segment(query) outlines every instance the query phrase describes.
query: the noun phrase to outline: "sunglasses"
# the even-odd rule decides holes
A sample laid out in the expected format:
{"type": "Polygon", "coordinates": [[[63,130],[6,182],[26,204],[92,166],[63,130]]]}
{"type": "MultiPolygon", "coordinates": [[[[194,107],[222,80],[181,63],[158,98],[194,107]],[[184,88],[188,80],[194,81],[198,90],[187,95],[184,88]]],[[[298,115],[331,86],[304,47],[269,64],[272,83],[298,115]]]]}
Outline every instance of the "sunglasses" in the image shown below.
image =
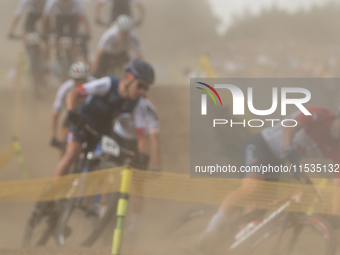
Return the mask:
{"type": "Polygon", "coordinates": [[[149,86],[139,82],[137,85],[138,89],[142,89],[146,91],[147,91],[149,90],[149,86]]]}

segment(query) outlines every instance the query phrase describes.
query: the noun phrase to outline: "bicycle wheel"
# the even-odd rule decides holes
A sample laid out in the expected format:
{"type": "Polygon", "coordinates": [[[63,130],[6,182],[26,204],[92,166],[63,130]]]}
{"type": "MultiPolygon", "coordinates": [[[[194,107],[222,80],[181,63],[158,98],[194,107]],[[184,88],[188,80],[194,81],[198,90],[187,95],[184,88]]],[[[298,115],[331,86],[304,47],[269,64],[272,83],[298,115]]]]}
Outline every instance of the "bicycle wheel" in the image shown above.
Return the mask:
{"type": "Polygon", "coordinates": [[[166,247],[164,247],[164,252],[168,252],[172,254],[200,254],[198,248],[197,243],[203,231],[207,226],[211,218],[216,212],[217,208],[213,207],[199,207],[201,208],[196,208],[186,213],[176,220],[170,224],[166,231],[165,230],[166,247]]]}
{"type": "MultiPolygon", "coordinates": [[[[120,193],[111,193],[107,192],[109,185],[113,183],[113,178],[109,178],[102,185],[103,189],[101,193],[94,196],[82,197],[81,194],[75,198],[71,198],[66,201],[62,211],[61,211],[56,232],[57,242],[60,246],[75,245],[90,246],[95,242],[102,232],[111,218],[115,215],[119,194],[120,193]]],[[[89,162],[81,162],[77,164],[76,169],[80,166],[87,167],[89,162]]],[[[85,172],[80,182],[86,181],[86,174],[85,172]]]]}
{"type": "Polygon", "coordinates": [[[306,216],[305,215],[296,217],[291,220],[283,227],[278,225],[267,231],[265,233],[259,234],[257,240],[253,244],[248,246],[249,250],[243,254],[250,254],[255,255],[259,254],[264,255],[269,254],[296,255],[304,254],[313,255],[333,255],[336,251],[336,235],[335,231],[327,221],[321,217],[313,216],[306,216]]]}
{"type": "Polygon", "coordinates": [[[55,209],[53,204],[52,206],[50,201],[44,201],[42,202],[38,202],[34,207],[29,217],[27,225],[25,229],[22,243],[22,247],[26,247],[41,246],[45,245],[49,238],[53,232],[57,221],[57,213],[55,209]]]}
{"type": "Polygon", "coordinates": [[[118,199],[118,193],[109,193],[104,195],[106,196],[106,201],[105,205],[101,204],[100,200],[103,195],[92,196],[90,197],[74,198],[67,200],[64,208],[60,215],[58,226],[56,231],[57,235],[57,243],[62,246],[76,246],[80,245],[85,246],[90,246],[97,240],[107,223],[114,214],[115,212],[118,199]]]}

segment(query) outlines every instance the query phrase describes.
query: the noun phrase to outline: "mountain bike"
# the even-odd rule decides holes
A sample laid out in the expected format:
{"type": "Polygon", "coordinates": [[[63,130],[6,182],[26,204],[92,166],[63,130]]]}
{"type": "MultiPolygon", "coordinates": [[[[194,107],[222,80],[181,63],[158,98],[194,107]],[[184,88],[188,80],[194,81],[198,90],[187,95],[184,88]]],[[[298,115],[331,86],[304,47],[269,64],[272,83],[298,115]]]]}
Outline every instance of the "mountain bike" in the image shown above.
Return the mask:
{"type": "Polygon", "coordinates": [[[82,194],[86,181],[87,173],[95,170],[113,168],[118,166],[116,159],[119,157],[121,148],[113,139],[107,136],[102,136],[100,145],[99,143],[95,151],[86,153],[79,162],[75,169],[75,173],[82,173],[80,178],[72,184],[79,187],[77,197],[67,199],[60,213],[56,231],[57,244],[61,246],[66,246],[70,244],[74,245],[89,246],[93,244],[107,225],[110,219],[113,217],[116,210],[119,196],[118,192],[112,193],[108,192],[109,186],[112,185],[116,177],[112,173],[102,185],[102,189],[101,193],[94,196],[83,197],[82,194]],[[70,234],[70,229],[73,232],[70,234]]]}
{"type": "Polygon", "coordinates": [[[166,232],[166,235],[174,254],[235,254],[239,255],[244,254],[282,254],[286,255],[301,254],[333,255],[336,251],[337,245],[336,235],[335,231],[326,219],[320,215],[309,215],[299,212],[290,212],[289,208],[295,204],[303,202],[303,194],[308,190],[313,190],[318,199],[322,199],[315,185],[307,178],[308,187],[280,201],[275,202],[276,208],[273,210],[255,209],[251,212],[238,215],[216,236],[216,241],[213,247],[201,247],[199,241],[205,228],[212,217],[216,212],[216,208],[208,207],[203,207],[189,211],[175,221],[171,223],[166,232]]]}
{"type": "MultiPolygon", "coordinates": [[[[111,168],[117,166],[115,159],[119,157],[121,153],[128,155],[133,154],[130,151],[120,147],[113,139],[107,136],[102,136],[100,141],[95,150],[83,143],[84,151],[80,156],[78,161],[73,168],[71,174],[81,173],[80,177],[74,180],[66,195],[66,197],[78,190],[77,197],[74,196],[56,201],[40,201],[34,207],[29,217],[27,225],[24,234],[22,247],[39,246],[45,245],[51,236],[55,237],[56,244],[63,246],[70,244],[88,246],[94,243],[104,229],[117,208],[117,202],[119,198],[118,193],[108,192],[108,187],[114,182],[114,176],[110,174],[108,179],[101,183],[102,189],[100,193],[94,196],[82,196],[86,183],[87,173],[104,168],[111,168]]],[[[52,185],[46,187],[46,193],[50,190],[52,185]]],[[[86,125],[87,129],[91,132],[96,132],[86,125]]],[[[96,133],[97,137],[100,134],[96,133]]]]}

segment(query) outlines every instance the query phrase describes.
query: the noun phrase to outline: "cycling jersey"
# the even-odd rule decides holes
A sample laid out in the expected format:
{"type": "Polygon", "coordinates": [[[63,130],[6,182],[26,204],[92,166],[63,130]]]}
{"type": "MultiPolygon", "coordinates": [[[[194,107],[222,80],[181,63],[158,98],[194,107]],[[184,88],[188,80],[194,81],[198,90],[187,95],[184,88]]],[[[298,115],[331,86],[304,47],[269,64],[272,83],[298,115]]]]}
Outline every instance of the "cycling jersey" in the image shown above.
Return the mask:
{"type": "MultiPolygon", "coordinates": [[[[111,22],[115,21],[118,16],[123,14],[127,15],[132,16],[131,7],[130,8],[131,2],[132,0],[113,0],[111,15],[111,22]]],[[[98,0],[98,2],[102,3],[106,3],[108,1],[106,0],[98,0]]],[[[133,0],[133,2],[137,4],[138,4],[142,1],[138,0],[133,0]]]]}
{"type": "Polygon", "coordinates": [[[36,25],[37,21],[41,18],[41,14],[44,8],[46,1],[47,0],[21,0],[14,14],[21,15],[23,14],[23,12],[27,11],[27,15],[26,19],[24,23],[24,31],[27,32],[32,32],[36,31],[36,25]]]}
{"type": "Polygon", "coordinates": [[[49,14],[53,13],[57,15],[65,15],[69,16],[74,15],[83,15],[85,14],[85,10],[80,0],[48,0],[48,1],[45,6],[44,11],[45,14],[49,14]]]}
{"type": "MultiPolygon", "coordinates": [[[[292,146],[304,157],[319,157],[330,158],[338,164],[340,157],[340,141],[336,141],[331,136],[330,129],[335,118],[334,114],[330,111],[326,109],[318,107],[307,108],[312,115],[305,115],[299,111],[292,114],[286,119],[295,119],[303,127],[295,134],[292,146]]],[[[283,128],[280,122],[273,127],[264,129],[262,135],[275,157],[279,159],[283,160],[285,156],[282,138],[283,134],[283,128]]]]}
{"type": "Polygon", "coordinates": [[[105,77],[100,79],[92,81],[81,86],[77,88],[80,92],[82,96],[87,96],[85,102],[82,106],[79,111],[80,114],[83,118],[93,129],[102,134],[111,134],[112,130],[112,125],[113,119],[117,116],[122,113],[128,112],[132,112],[136,106],[139,100],[138,99],[134,101],[127,99],[122,99],[118,93],[119,80],[114,77],[105,77]]]}
{"type": "MultiPolygon", "coordinates": [[[[63,106],[65,105],[65,101],[67,94],[71,89],[75,88],[75,83],[74,79],[70,79],[66,81],[59,87],[59,88],[57,92],[55,100],[53,106],[54,111],[59,112],[61,111],[63,106]]],[[[91,76],[90,75],[87,79],[87,82],[94,80],[95,80],[95,77],[91,76]]]]}
{"type": "Polygon", "coordinates": [[[150,100],[141,97],[136,107],[132,113],[124,113],[119,115],[116,119],[114,127],[114,132],[124,139],[129,140],[136,140],[138,135],[146,135],[159,132],[159,121],[157,111],[155,107],[150,100]]]}
{"type": "Polygon", "coordinates": [[[117,55],[123,52],[135,53],[137,55],[141,53],[141,51],[139,41],[136,36],[135,33],[131,32],[129,33],[128,38],[127,40],[123,40],[120,35],[118,27],[114,25],[105,32],[101,38],[98,46],[103,49],[105,53],[112,55],[117,55]]]}
{"type": "Polygon", "coordinates": [[[47,0],[21,0],[15,12],[17,13],[15,14],[21,14],[25,11],[29,12],[27,13],[41,14],[44,8],[46,1],[47,0]]]}

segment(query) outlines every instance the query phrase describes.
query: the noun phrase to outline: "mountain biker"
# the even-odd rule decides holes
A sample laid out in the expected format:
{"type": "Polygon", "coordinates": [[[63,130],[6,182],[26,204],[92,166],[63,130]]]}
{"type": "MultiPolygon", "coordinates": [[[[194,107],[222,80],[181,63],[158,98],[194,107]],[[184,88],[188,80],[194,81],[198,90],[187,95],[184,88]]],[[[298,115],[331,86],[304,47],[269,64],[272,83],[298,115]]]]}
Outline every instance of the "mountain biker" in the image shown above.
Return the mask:
{"type": "MultiPolygon", "coordinates": [[[[27,16],[25,21],[24,24],[24,40],[26,45],[26,35],[33,32],[37,31],[37,24],[39,20],[41,20],[42,13],[47,0],[21,0],[15,12],[9,28],[8,36],[10,39],[15,37],[15,30],[18,23],[22,15],[25,11],[27,12],[27,16]]],[[[45,51],[47,46],[45,41],[44,45],[45,51]]],[[[49,24],[45,24],[46,27],[49,24]]]]}
{"type": "Polygon", "coordinates": [[[51,122],[51,140],[50,144],[56,147],[63,148],[66,144],[67,133],[68,133],[70,124],[67,119],[63,122],[61,132],[61,137],[60,141],[57,137],[57,125],[60,114],[65,104],[66,97],[68,92],[76,87],[80,86],[87,82],[94,80],[95,78],[89,75],[89,66],[82,62],[75,62],[71,67],[69,71],[69,75],[71,78],[63,83],[59,88],[54,102],[53,107],[51,122]]]}
{"type": "MultiPolygon", "coordinates": [[[[287,162],[293,165],[300,164],[300,157],[318,157],[331,158],[334,163],[339,163],[340,157],[340,115],[336,116],[329,110],[319,107],[311,107],[306,109],[313,115],[305,115],[299,111],[292,114],[288,119],[294,119],[299,123],[294,127],[282,127],[280,122],[273,127],[266,128],[259,133],[252,136],[248,139],[242,149],[242,165],[266,165],[279,166],[287,162]]],[[[217,237],[222,228],[228,225],[232,216],[239,208],[234,204],[244,204],[248,202],[251,195],[256,194],[261,188],[261,184],[258,180],[274,181],[279,178],[279,174],[274,175],[257,173],[249,173],[244,176],[241,186],[229,194],[225,199],[219,209],[209,222],[199,241],[199,246],[211,246],[216,243],[217,237]]],[[[340,215],[339,194],[333,198],[333,211],[334,215],[340,215]]],[[[340,186],[340,177],[334,172],[334,186],[340,186]]]]}
{"type": "Polygon", "coordinates": [[[100,39],[93,63],[92,64],[92,71],[94,75],[98,78],[108,75],[107,73],[110,67],[115,66],[120,68],[129,61],[129,54],[133,53],[135,58],[142,58],[142,53],[140,47],[139,41],[136,36],[132,31],[134,25],[132,20],[129,16],[125,15],[120,15],[117,19],[113,26],[106,31],[100,39]]]}
{"type": "MultiPolygon", "coordinates": [[[[136,20],[135,25],[140,25],[143,21],[145,17],[145,9],[144,5],[141,0],[112,0],[112,8],[110,20],[112,24],[112,22],[116,21],[117,17],[124,14],[133,17],[131,9],[131,3],[132,1],[137,8],[138,10],[138,17],[136,20]]],[[[95,19],[98,24],[101,24],[102,22],[100,18],[101,14],[101,9],[104,4],[107,3],[107,0],[97,0],[95,5],[94,12],[95,19]]]]}
{"type": "MultiPolygon", "coordinates": [[[[89,82],[70,91],[67,96],[66,103],[68,111],[68,118],[72,123],[68,137],[68,142],[65,153],[59,162],[54,172],[54,176],[60,176],[68,173],[71,164],[79,155],[82,150],[82,143],[86,142],[91,147],[97,145],[99,137],[95,134],[111,135],[112,131],[112,123],[115,117],[124,112],[133,112],[139,102],[139,98],[144,95],[154,81],[154,72],[152,67],[144,61],[135,58],[126,68],[125,76],[121,81],[114,77],[104,77],[100,79],[89,82]],[[87,96],[85,102],[79,110],[79,116],[75,111],[77,98],[87,96]],[[79,126],[86,126],[87,128],[79,128],[79,126]]],[[[134,159],[134,163],[142,169],[145,168],[148,162],[148,151],[147,144],[141,143],[138,147],[138,153],[134,159]]]]}
{"type": "MultiPolygon", "coordinates": [[[[80,0],[48,0],[45,6],[43,13],[43,19],[46,20],[51,19],[51,30],[55,32],[58,39],[63,36],[67,36],[75,39],[77,32],[78,25],[81,23],[84,25],[88,38],[92,37],[91,36],[91,31],[88,19],[87,18],[83,4],[80,0]]],[[[73,39],[72,48],[72,54],[75,59],[75,43],[73,39]]],[[[59,43],[57,39],[56,46],[57,52],[57,58],[59,55],[59,43]]],[[[45,26],[45,30],[47,29],[45,26]]]]}

